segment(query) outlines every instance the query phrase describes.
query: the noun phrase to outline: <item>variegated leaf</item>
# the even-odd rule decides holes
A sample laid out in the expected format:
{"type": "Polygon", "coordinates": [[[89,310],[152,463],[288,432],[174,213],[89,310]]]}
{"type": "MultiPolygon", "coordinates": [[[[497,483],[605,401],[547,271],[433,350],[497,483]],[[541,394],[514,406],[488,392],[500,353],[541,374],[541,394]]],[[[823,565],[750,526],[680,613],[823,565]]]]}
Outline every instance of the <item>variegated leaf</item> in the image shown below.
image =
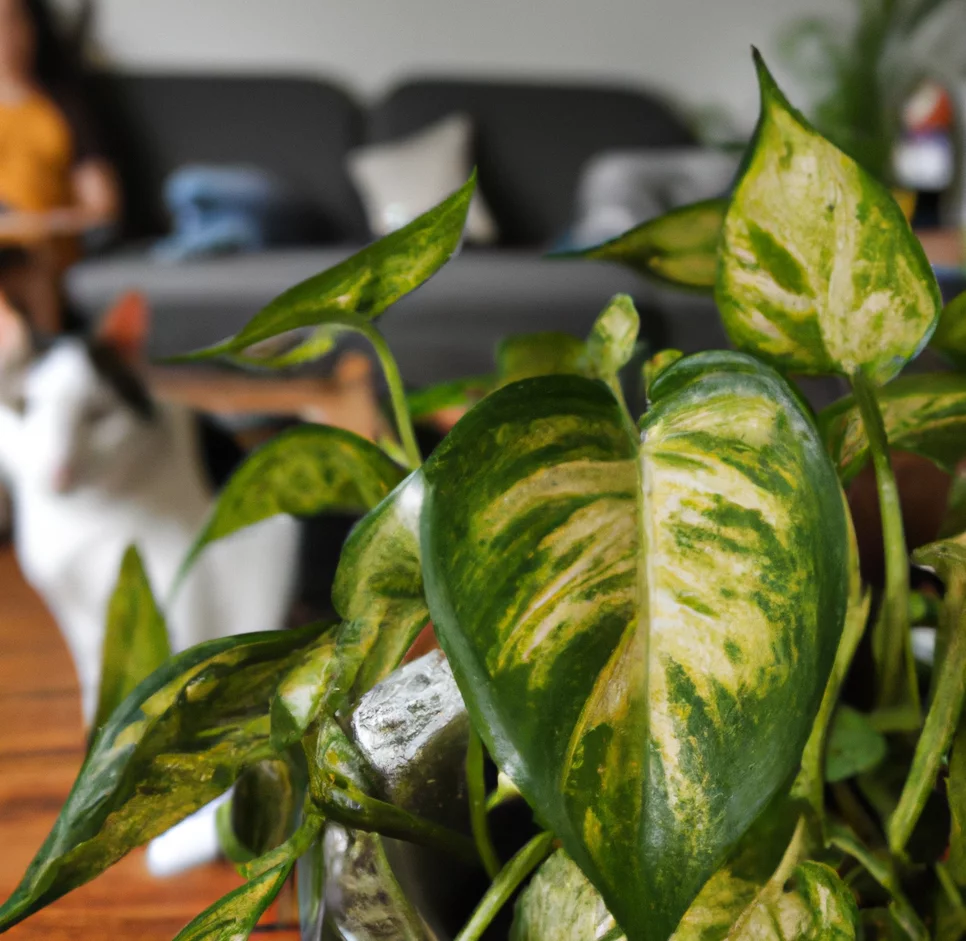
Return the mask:
{"type": "Polygon", "coordinates": [[[738,930],[728,937],[734,941],[854,941],[858,936],[858,909],[853,895],[848,887],[829,866],[809,861],[800,864],[792,874],[791,887],[768,894],[761,899],[738,930]]]}
{"type": "Polygon", "coordinates": [[[935,349],[940,352],[959,368],[966,367],[966,291],[948,303],[943,310],[937,327],[930,344],[935,349]]]}
{"type": "Polygon", "coordinates": [[[661,373],[671,366],[685,355],[682,351],[670,348],[662,350],[646,361],[643,367],[642,376],[644,383],[645,394],[649,395],[651,387],[661,373]]]}
{"type": "Polygon", "coordinates": [[[757,354],[794,373],[851,375],[860,369],[877,385],[888,381],[927,344],[938,320],[941,304],[938,286],[921,246],[889,192],[856,163],[823,138],[788,103],[756,53],[762,99],[761,116],[750,156],[726,217],[716,295],[728,334],[737,347],[757,354]]]}
{"type": "Polygon", "coordinates": [[[376,445],[347,430],[328,426],[304,425],[282,433],[252,453],[236,472],[220,494],[208,521],[189,553],[182,567],[182,573],[187,571],[206,546],[258,522],[280,514],[302,517],[311,516],[324,511],[364,511],[376,506],[403,477],[403,471],[376,445]]]}
{"type": "Polygon", "coordinates": [[[57,821],[15,892],[0,909],[0,932],[101,873],[135,847],[155,837],[226,791],[244,769],[270,755],[268,703],[275,688],[304,648],[316,638],[319,629],[310,626],[301,630],[240,635],[208,642],[172,658],[131,693],[97,735],[57,821]]]}
{"type": "Polygon", "coordinates": [[[281,682],[276,690],[271,706],[271,739],[275,750],[281,751],[297,742],[318,714],[324,697],[330,692],[341,673],[341,665],[335,652],[337,643],[335,629],[329,629],[304,651],[303,655],[281,682]]]}
{"type": "Polygon", "coordinates": [[[248,882],[213,904],[182,930],[173,941],[244,941],[249,937],[260,919],[279,893],[291,870],[294,861],[290,861],[248,882]]]}
{"type": "Polygon", "coordinates": [[[96,730],[106,723],[110,716],[138,684],[162,665],[171,655],[171,647],[164,618],[158,608],[139,554],[132,545],[125,553],[114,592],[109,602],[102,656],[102,667],[98,706],[92,728],[96,730]]]}
{"type": "Polygon", "coordinates": [[[255,344],[299,328],[353,322],[359,319],[370,321],[382,314],[387,308],[430,278],[455,254],[461,243],[466,217],[475,188],[475,174],[466,184],[437,206],[404,227],[375,242],[334,267],[310,278],[283,293],[255,316],[236,336],[213,347],[178,358],[187,361],[240,353],[255,344]]]}
{"type": "Polygon", "coordinates": [[[617,380],[620,371],[633,357],[640,327],[640,319],[631,298],[626,295],[616,295],[597,318],[586,341],[586,354],[589,376],[605,381],[619,392],[617,380]]]}
{"type": "MultiPolygon", "coordinates": [[[[422,507],[424,482],[421,470],[412,474],[359,523],[345,544],[333,588],[333,603],[345,622],[336,635],[336,654],[340,667],[339,694],[353,702],[396,668],[428,620],[429,614],[424,598],[419,537],[419,518],[422,507]]],[[[335,709],[338,704],[334,699],[328,706],[335,709]]]]}
{"type": "MultiPolygon", "coordinates": [[[[900,377],[876,393],[890,447],[926,457],[942,469],[952,473],[960,460],[966,456],[966,376],[951,374],[926,374],[900,377]]],[[[853,397],[849,396],[823,410],[819,417],[820,430],[844,484],[848,484],[870,459],[869,443],[858,407],[853,397]]]]}
{"type": "Polygon", "coordinates": [[[411,392],[406,397],[409,410],[413,420],[419,420],[448,409],[468,409],[496,387],[496,378],[492,376],[478,376],[467,379],[462,379],[441,383],[411,392]]]}
{"type": "Polygon", "coordinates": [[[655,219],[649,220],[604,244],[576,253],[589,259],[620,263],[644,275],[673,286],[711,292],[715,286],[720,238],[728,200],[714,199],[679,208],[655,219]]]}
{"type": "MultiPolygon", "coordinates": [[[[797,820],[795,809],[787,795],[780,793],[744,838],[732,858],[711,877],[685,914],[673,936],[673,941],[725,941],[738,918],[758,897],[776,869],[791,840],[797,820]]],[[[623,936],[599,894],[572,860],[561,850],[545,862],[517,903],[511,941],[599,941],[606,936],[611,941],[619,941],[623,936]]]]}
{"type": "Polygon", "coordinates": [[[848,538],[840,487],[814,428],[778,374],[747,356],[688,357],[666,371],[651,390],[655,402],[638,435],[606,388],[576,377],[554,377],[515,384],[487,398],[457,425],[424,468],[428,487],[422,521],[424,579],[433,622],[486,747],[597,887],[632,941],[666,941],[692,900],[797,766],[835,654],[848,599],[848,538]]]}
{"type": "Polygon", "coordinates": [[[517,901],[510,941],[597,941],[605,937],[613,941],[623,941],[624,937],[606,907],[600,894],[563,850],[558,850],[543,863],[517,901]]]}

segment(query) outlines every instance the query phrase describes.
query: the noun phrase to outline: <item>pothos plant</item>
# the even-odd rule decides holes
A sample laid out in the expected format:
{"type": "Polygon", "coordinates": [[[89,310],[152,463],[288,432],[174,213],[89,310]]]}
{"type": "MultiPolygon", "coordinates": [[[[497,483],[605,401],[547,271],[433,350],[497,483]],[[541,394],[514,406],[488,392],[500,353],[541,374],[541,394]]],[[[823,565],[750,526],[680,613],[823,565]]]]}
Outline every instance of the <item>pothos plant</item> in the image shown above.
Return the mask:
{"type": "Polygon", "coordinates": [[[930,340],[954,358],[966,352],[966,302],[941,311],[940,294],[922,250],[888,191],[807,125],[757,59],[763,114],[731,199],[681,209],[587,253],[696,290],[712,290],[736,351],[655,354],[644,368],[648,408],[640,418],[628,409],[620,379],[634,353],[639,321],[629,298],[615,297],[584,342],[548,333],[504,345],[496,374],[420,393],[416,410],[474,402],[426,461],[419,452],[398,371],[375,323],[388,306],[437,271],[457,249],[474,181],[422,218],[275,300],[232,339],[189,358],[251,359],[253,345],[300,327],[311,330],[300,346],[262,367],[318,356],[339,330],[355,330],[370,338],[385,370],[400,441],[377,445],[331,427],[300,428],[257,450],[225,489],[186,566],[212,542],[275,514],[354,510],[364,514],[344,547],[333,593],[335,623],[218,640],[166,659],[160,613],[134,552],[126,559],[110,614],[101,725],[62,813],[17,890],[0,911],[0,931],[28,917],[237,783],[225,838],[247,882],[185,927],[179,939],[244,939],[298,862],[307,937],[432,939],[445,933],[427,905],[434,887],[399,846],[416,843],[488,875],[458,939],[479,939],[518,889],[510,934],[516,940],[961,938],[966,932],[966,733],[961,718],[966,681],[966,534],[919,549],[912,561],[935,570],[946,589],[941,605],[910,605],[910,568],[889,448],[917,452],[951,471],[966,453],[966,376],[899,376],[930,340]],[[886,547],[886,582],[876,599],[863,583],[844,487],[867,462],[875,467],[886,547]],[[853,394],[815,416],[790,376],[843,375],[853,394]],[[492,816],[514,801],[530,806],[535,824],[506,852],[492,816]],[[916,668],[909,612],[939,612],[930,668],[916,668]],[[876,699],[859,709],[848,700],[848,673],[870,673],[876,699]],[[430,622],[444,652],[400,666],[430,622]],[[869,624],[870,658],[855,659],[869,624]]]}

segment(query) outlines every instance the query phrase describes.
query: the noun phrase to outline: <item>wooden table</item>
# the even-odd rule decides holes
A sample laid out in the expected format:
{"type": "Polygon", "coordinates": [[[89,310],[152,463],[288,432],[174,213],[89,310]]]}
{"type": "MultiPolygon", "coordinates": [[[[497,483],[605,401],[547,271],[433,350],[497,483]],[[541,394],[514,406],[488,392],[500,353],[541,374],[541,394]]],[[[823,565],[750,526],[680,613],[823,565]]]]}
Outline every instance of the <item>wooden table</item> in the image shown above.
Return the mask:
{"type": "MultiPolygon", "coordinates": [[[[6,900],[50,829],[82,761],[84,744],[77,687],[69,657],[56,626],[37,597],[24,582],[8,546],[0,549],[0,900],[6,900]]],[[[167,880],[155,880],[147,873],[141,852],[137,850],[105,874],[12,929],[4,939],[22,941],[170,941],[185,924],[214,901],[242,882],[229,865],[211,865],[167,880]]],[[[270,911],[257,931],[280,941],[296,941],[297,931],[280,929],[276,912],[270,911]]]]}

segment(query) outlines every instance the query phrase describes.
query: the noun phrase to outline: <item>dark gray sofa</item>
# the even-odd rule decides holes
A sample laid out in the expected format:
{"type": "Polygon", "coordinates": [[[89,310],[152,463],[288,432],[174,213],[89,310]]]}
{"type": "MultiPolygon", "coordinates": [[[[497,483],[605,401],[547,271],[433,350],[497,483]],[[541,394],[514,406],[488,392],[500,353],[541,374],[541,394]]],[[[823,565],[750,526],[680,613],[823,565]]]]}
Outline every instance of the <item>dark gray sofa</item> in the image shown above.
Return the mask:
{"type": "Polygon", "coordinates": [[[502,242],[498,248],[467,249],[430,282],[388,311],[382,326],[398,356],[405,380],[413,386],[490,369],[494,344],[506,334],[554,329],[583,334],[611,295],[626,291],[638,302],[650,342],[693,350],[722,344],[720,329],[710,300],[657,289],[623,269],[591,263],[547,259],[542,255],[569,224],[579,174],[587,159],[603,149],[682,146],[693,142],[689,131],[664,104],[641,92],[606,87],[425,79],[406,83],[365,113],[347,92],[334,85],[305,78],[104,75],[96,78],[91,88],[121,172],[127,204],[121,245],[77,265],[67,275],[67,293],[75,310],[91,320],[122,290],[136,288],[146,293],[155,313],[150,353],[161,356],[212,343],[234,332],[265,303],[287,287],[339,261],[369,238],[360,202],[347,177],[344,162],[347,152],[365,141],[393,140],[457,110],[474,117],[480,185],[500,225],[502,242]],[[297,191],[312,215],[312,245],[165,266],[147,256],[144,245],[166,231],[160,185],[169,172],[187,162],[248,163],[275,171],[297,191]]]}

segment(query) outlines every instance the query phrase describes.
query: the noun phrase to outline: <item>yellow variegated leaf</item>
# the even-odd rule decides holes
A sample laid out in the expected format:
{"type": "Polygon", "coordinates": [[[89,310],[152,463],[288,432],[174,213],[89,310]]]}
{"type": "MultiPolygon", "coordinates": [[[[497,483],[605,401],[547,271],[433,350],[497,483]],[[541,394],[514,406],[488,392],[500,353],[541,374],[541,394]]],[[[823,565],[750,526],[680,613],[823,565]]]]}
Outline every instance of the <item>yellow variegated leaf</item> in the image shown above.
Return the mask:
{"type": "MultiPolygon", "coordinates": [[[[954,374],[926,374],[900,377],[876,393],[890,447],[921,455],[951,473],[966,454],[966,376],[954,374]]],[[[851,395],[826,408],[819,416],[819,425],[830,453],[844,483],[848,484],[870,459],[869,442],[858,406],[851,395]]]]}
{"type": "Polygon", "coordinates": [[[598,889],[631,941],[666,941],[693,899],[797,768],[835,655],[848,599],[848,535],[840,487],[813,425],[777,373],[740,353],[685,358],[661,374],[651,389],[653,406],[637,432],[607,389],[577,377],[550,377],[516,384],[488,397],[458,424],[424,468],[426,492],[422,521],[423,575],[432,621],[487,748],[598,889]]]}
{"type": "Polygon", "coordinates": [[[728,206],[727,199],[713,199],[678,208],[644,223],[601,245],[576,253],[588,259],[620,263],[644,275],[673,286],[708,292],[714,289],[718,259],[718,249],[724,217],[728,206]]]}
{"type": "Polygon", "coordinates": [[[744,175],[738,184],[725,221],[716,295],[728,333],[737,347],[757,354],[795,373],[851,375],[861,369],[876,385],[887,382],[926,345],[939,318],[941,302],[938,286],[921,246],[889,192],[854,161],[825,140],[789,104],[756,53],[762,99],[761,116],[744,175]]]}

